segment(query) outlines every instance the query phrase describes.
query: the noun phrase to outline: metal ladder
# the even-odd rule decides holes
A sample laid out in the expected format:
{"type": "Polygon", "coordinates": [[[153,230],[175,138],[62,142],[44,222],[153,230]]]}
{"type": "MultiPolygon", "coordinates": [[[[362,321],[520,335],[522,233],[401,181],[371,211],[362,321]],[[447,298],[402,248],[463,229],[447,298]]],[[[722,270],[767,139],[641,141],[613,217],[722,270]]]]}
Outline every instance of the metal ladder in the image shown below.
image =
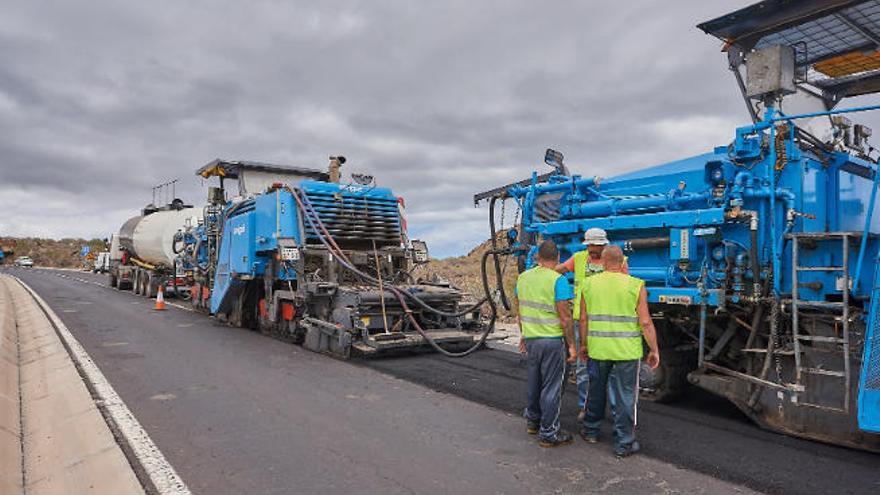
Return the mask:
{"type": "Polygon", "coordinates": [[[848,414],[850,407],[851,374],[849,326],[850,314],[850,296],[851,280],[849,274],[849,245],[850,237],[859,235],[849,232],[831,232],[827,233],[809,233],[791,234],[792,244],[792,328],[796,373],[794,388],[798,393],[805,390],[803,379],[805,375],[817,375],[844,379],[844,402],[842,407],[834,407],[813,403],[798,401],[798,405],[848,414]],[[809,301],[799,299],[799,273],[808,271],[837,272],[842,273],[842,301],[809,301]],[[800,239],[808,239],[818,241],[833,239],[841,239],[842,266],[800,266],[798,256],[800,239]],[[842,337],[804,335],[799,331],[800,308],[826,309],[839,310],[842,323],[842,337]],[[842,345],[843,359],[843,370],[829,370],[804,366],[802,362],[802,346],[804,342],[816,342],[842,345]]]}

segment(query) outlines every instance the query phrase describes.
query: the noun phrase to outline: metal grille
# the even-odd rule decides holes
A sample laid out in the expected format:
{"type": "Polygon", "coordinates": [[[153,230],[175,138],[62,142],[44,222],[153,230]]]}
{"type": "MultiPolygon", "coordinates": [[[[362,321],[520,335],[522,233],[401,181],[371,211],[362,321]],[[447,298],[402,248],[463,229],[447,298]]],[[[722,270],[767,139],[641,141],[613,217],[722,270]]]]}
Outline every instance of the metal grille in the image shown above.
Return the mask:
{"type": "Polygon", "coordinates": [[[808,55],[807,63],[822,59],[835,54],[848,51],[856,47],[870,44],[871,40],[855,31],[834,16],[827,16],[769,35],[761,39],[755,48],[760,48],[776,44],[791,45],[809,40],[811,45],[808,55]]]}
{"type": "Polygon", "coordinates": [[[880,0],[844,1],[814,1],[767,0],[699,25],[704,31],[741,48],[745,52],[778,44],[794,47],[797,53],[796,64],[799,82],[806,82],[846,97],[875,92],[875,83],[880,77],[880,57],[874,55],[880,43],[880,0]],[[872,81],[866,85],[852,83],[872,81]]]}
{"type": "Polygon", "coordinates": [[[872,317],[870,332],[870,340],[867,342],[870,347],[870,356],[867,362],[862,365],[868,367],[865,376],[866,380],[865,384],[865,388],[871,390],[880,390],[880,288],[875,288],[873,296],[873,308],[871,313],[872,317]]]}
{"type": "MultiPolygon", "coordinates": [[[[379,247],[401,243],[398,204],[396,198],[380,197],[373,197],[348,193],[338,193],[306,190],[306,195],[330,234],[344,247],[370,247],[374,240],[379,247]]],[[[319,242],[317,236],[307,222],[305,226],[309,242],[315,243],[319,242]]]]}

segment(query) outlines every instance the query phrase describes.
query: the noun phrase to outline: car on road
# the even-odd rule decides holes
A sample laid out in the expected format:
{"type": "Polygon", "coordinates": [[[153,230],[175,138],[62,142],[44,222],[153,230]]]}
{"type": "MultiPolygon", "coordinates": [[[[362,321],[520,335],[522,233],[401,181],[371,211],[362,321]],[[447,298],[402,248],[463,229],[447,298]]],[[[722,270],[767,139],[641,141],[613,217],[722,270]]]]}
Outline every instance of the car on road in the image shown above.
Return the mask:
{"type": "Polygon", "coordinates": [[[30,257],[26,256],[21,256],[16,258],[14,262],[16,266],[29,268],[33,267],[34,263],[30,257]]]}
{"type": "Polygon", "coordinates": [[[93,273],[108,273],[110,266],[110,252],[100,252],[96,257],[94,261],[94,265],[92,269],[93,273]]]}

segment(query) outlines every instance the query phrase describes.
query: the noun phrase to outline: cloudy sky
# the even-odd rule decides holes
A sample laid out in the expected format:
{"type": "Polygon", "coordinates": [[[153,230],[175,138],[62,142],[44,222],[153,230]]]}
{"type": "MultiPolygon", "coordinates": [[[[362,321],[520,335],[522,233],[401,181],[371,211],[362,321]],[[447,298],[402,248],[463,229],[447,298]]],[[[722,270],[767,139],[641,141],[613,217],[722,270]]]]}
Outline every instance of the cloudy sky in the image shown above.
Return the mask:
{"type": "Polygon", "coordinates": [[[350,160],[343,171],[369,173],[407,199],[411,233],[429,241],[434,256],[463,254],[487,235],[486,210],[472,207],[473,193],[528,176],[533,169],[544,171],[543,152],[548,146],[563,151],[574,173],[606,176],[704,151],[730,141],[734,127],[749,120],[717,41],[695,28],[696,24],[753,2],[747,0],[587,2],[378,0],[341,2],[195,0],[146,2],[98,0],[79,2],[31,0],[2,2],[0,19],[0,236],[106,237],[151,200],[151,186],[178,177],[178,196],[199,205],[205,186],[192,172],[214,158],[247,159],[324,168],[330,154],[343,154],[350,160]]]}

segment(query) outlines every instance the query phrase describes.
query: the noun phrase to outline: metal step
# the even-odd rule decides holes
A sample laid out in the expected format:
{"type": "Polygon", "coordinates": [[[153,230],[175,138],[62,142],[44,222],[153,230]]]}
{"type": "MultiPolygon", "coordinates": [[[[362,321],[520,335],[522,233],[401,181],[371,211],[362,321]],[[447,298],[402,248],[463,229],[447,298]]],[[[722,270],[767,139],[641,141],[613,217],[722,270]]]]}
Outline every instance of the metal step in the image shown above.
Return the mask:
{"type": "MultiPolygon", "coordinates": [[[[748,348],[746,349],[741,349],[741,352],[748,353],[760,353],[767,354],[767,348],[748,348]]],[[[774,354],[783,355],[793,355],[795,351],[791,350],[776,350],[774,354]]]]}
{"type": "Polygon", "coordinates": [[[844,343],[844,339],[837,337],[818,336],[802,335],[796,335],[798,340],[819,342],[834,343],[844,343]]]}
{"type": "Polygon", "coordinates": [[[848,410],[844,408],[840,408],[828,406],[813,403],[801,402],[796,403],[800,406],[809,407],[831,412],[844,414],[848,413],[848,410]]]}
{"type": "Polygon", "coordinates": [[[843,308],[845,303],[837,301],[817,301],[797,300],[796,302],[790,299],[783,301],[792,305],[792,306],[796,304],[798,307],[815,308],[843,308]]]}
{"type": "Polygon", "coordinates": [[[819,375],[838,377],[842,378],[846,376],[845,372],[841,371],[825,370],[817,368],[801,368],[801,371],[807,373],[819,375]]]}

